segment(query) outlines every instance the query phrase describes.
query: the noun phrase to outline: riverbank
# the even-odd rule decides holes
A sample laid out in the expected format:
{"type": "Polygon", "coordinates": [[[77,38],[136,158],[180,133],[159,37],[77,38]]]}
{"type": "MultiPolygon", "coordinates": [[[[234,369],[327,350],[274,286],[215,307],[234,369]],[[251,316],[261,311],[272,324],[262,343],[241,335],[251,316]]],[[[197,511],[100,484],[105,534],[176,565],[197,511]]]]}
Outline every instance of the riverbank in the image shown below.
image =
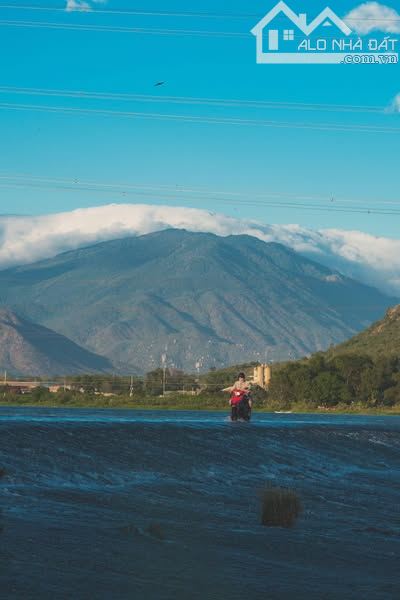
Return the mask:
{"type": "MultiPolygon", "coordinates": [[[[229,412],[229,407],[227,399],[216,396],[175,396],[134,398],[119,396],[110,397],[81,395],[69,397],[67,402],[64,397],[57,395],[38,401],[34,401],[28,396],[13,396],[6,400],[0,398],[0,407],[59,408],[93,409],[148,410],[179,411],[198,411],[229,412]]],[[[346,405],[338,405],[334,407],[314,407],[301,403],[294,404],[290,406],[269,405],[265,401],[254,405],[254,413],[290,412],[296,414],[368,415],[395,416],[400,416],[400,405],[389,407],[382,407],[364,406],[360,404],[346,405]]]]}

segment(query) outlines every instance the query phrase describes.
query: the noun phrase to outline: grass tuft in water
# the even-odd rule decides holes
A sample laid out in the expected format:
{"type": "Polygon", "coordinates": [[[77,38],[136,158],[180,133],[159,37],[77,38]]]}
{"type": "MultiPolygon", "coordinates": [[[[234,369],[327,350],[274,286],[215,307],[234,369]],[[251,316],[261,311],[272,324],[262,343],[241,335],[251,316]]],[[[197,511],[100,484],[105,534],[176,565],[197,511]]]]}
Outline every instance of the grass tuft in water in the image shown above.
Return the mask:
{"type": "Polygon", "coordinates": [[[294,490],[277,487],[266,487],[261,494],[261,502],[262,506],[261,523],[265,526],[288,527],[292,527],[302,511],[302,505],[299,497],[294,490]]]}
{"type": "Polygon", "coordinates": [[[161,524],[157,523],[150,523],[146,530],[148,534],[155,538],[159,540],[164,540],[166,539],[166,535],[164,530],[161,524]]]}

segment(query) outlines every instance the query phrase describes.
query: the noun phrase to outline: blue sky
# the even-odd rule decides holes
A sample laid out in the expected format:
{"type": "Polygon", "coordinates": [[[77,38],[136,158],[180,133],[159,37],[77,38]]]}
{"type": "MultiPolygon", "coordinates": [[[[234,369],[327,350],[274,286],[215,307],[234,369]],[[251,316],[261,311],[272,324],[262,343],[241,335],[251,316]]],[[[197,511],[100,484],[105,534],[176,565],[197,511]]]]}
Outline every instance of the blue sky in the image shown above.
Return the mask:
{"type": "MultiPolygon", "coordinates": [[[[272,223],[298,223],[306,227],[358,229],[374,234],[398,237],[398,216],[334,212],[220,202],[214,191],[238,192],[249,198],[256,194],[278,194],[281,200],[313,195],[330,207],[329,198],[334,197],[337,208],[343,198],[377,208],[385,201],[399,202],[399,134],[299,129],[122,118],[92,114],[70,114],[0,109],[0,174],[20,174],[76,181],[178,186],[203,189],[209,193],[196,197],[190,205],[214,210],[238,217],[249,217],[272,223]]],[[[387,106],[400,91],[399,65],[256,65],[254,37],[148,35],[128,33],[14,27],[0,26],[0,86],[154,95],[321,104],[387,106]],[[154,88],[156,81],[166,81],[164,86],[154,88]]],[[[215,107],[120,101],[71,99],[28,96],[0,93],[0,102],[215,117],[272,120],[299,123],[400,127],[400,114],[382,114],[215,107]]],[[[248,32],[259,19],[151,17],[141,17],[87,13],[41,12],[0,8],[0,21],[11,20],[133,27],[248,32]]],[[[40,214],[129,200],[185,205],[185,195],[177,194],[168,201],[152,192],[142,198],[110,192],[52,189],[44,190],[31,185],[23,188],[0,187],[2,213],[40,214]]],[[[168,1],[168,11],[255,14],[261,18],[275,2],[234,0],[228,4],[222,0],[184,1],[168,1]]],[[[101,8],[165,10],[165,1],[137,2],[110,0],[101,8]]],[[[292,10],[314,16],[327,5],[323,2],[289,1],[292,10]]],[[[341,17],[356,6],[357,2],[331,1],[330,6],[341,17]]],[[[65,0],[30,1],[29,5],[65,7],[65,0]]]]}

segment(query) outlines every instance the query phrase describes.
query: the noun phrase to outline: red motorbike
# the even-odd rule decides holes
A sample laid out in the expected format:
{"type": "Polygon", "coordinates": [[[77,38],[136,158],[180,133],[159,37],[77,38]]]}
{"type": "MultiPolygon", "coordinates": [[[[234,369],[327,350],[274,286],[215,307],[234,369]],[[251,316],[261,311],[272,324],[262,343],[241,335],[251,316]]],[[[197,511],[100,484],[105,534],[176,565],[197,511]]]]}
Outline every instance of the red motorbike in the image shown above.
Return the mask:
{"type": "Polygon", "coordinates": [[[231,393],[230,399],[231,411],[231,420],[235,421],[239,420],[250,421],[251,415],[251,408],[250,403],[249,392],[242,390],[234,389],[231,393]]]}

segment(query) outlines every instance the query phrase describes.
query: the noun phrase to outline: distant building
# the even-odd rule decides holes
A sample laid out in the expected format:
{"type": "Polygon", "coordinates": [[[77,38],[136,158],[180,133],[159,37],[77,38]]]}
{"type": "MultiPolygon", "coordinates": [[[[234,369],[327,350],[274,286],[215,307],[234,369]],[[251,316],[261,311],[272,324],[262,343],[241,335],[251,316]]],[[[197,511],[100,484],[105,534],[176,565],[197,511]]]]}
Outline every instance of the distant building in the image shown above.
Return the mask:
{"type": "Polygon", "coordinates": [[[71,386],[67,385],[50,385],[49,388],[48,388],[51,393],[57,393],[60,391],[67,391],[71,390],[71,386]]]}
{"type": "Polygon", "coordinates": [[[258,385],[264,389],[268,389],[271,379],[271,369],[269,365],[265,364],[261,364],[254,368],[253,380],[254,384],[258,385]]]}
{"type": "Polygon", "coordinates": [[[20,393],[24,394],[32,392],[34,389],[39,387],[48,389],[52,393],[56,393],[61,390],[70,390],[71,386],[60,384],[55,384],[47,382],[39,381],[30,381],[6,380],[3,385],[9,389],[10,391],[14,390],[16,393],[20,393]]]}

